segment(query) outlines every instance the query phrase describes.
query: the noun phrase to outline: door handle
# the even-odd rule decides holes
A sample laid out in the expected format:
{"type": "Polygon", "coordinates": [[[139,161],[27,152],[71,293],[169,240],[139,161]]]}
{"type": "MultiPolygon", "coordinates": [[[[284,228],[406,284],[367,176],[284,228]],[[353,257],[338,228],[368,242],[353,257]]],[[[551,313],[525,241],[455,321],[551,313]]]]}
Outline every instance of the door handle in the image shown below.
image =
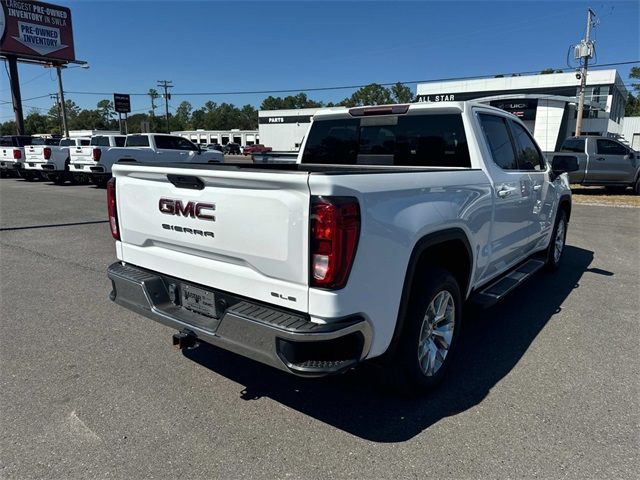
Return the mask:
{"type": "Polygon", "coordinates": [[[542,185],[538,184],[536,185],[534,185],[533,188],[534,191],[539,191],[542,187],[542,185]]]}
{"type": "Polygon", "coordinates": [[[600,157],[595,160],[599,161],[605,161],[605,158],[601,157],[600,157]]]}
{"type": "Polygon", "coordinates": [[[497,191],[497,195],[501,198],[505,198],[511,195],[515,189],[515,188],[508,187],[504,185],[499,189],[497,191]]]}

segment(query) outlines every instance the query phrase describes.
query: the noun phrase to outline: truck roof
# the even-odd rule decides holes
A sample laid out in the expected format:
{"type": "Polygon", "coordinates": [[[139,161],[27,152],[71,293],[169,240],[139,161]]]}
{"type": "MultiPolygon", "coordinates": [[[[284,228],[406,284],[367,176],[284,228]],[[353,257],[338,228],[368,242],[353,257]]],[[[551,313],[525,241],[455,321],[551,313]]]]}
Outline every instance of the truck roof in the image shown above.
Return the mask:
{"type": "MultiPolygon", "coordinates": [[[[408,112],[436,110],[455,110],[461,112],[470,107],[475,106],[484,108],[515,117],[504,110],[476,101],[448,101],[444,102],[420,102],[404,104],[375,105],[369,106],[347,107],[329,107],[317,111],[313,118],[328,117],[340,118],[346,116],[352,117],[351,110],[383,109],[388,108],[406,109],[403,111],[396,112],[400,114],[408,112]]],[[[386,113],[378,113],[381,115],[395,113],[390,111],[386,113]]]]}

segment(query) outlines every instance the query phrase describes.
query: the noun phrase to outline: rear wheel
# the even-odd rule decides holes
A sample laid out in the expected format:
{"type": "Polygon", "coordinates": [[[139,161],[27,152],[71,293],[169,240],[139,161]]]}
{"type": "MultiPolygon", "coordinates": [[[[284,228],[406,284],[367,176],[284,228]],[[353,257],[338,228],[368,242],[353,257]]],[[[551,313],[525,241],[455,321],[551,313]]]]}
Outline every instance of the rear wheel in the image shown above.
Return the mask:
{"type": "Polygon", "coordinates": [[[109,179],[108,177],[92,177],[91,181],[96,187],[101,188],[105,188],[109,179]]]}
{"type": "Polygon", "coordinates": [[[553,271],[558,270],[565,247],[568,223],[566,211],[563,209],[558,212],[556,221],[549,246],[547,250],[547,256],[545,268],[549,271],[553,271]]]}
{"type": "Polygon", "coordinates": [[[443,379],[455,353],[458,338],[461,330],[462,308],[460,289],[455,279],[448,271],[438,268],[429,268],[424,274],[423,279],[413,292],[395,362],[395,373],[404,377],[404,385],[414,391],[421,392],[433,388],[443,379]]]}
{"type": "Polygon", "coordinates": [[[633,189],[635,195],[640,195],[640,176],[636,181],[636,182],[633,189]]]}
{"type": "Polygon", "coordinates": [[[24,180],[29,182],[33,181],[36,177],[36,176],[35,172],[28,171],[24,170],[23,169],[20,173],[20,175],[24,180]]]}

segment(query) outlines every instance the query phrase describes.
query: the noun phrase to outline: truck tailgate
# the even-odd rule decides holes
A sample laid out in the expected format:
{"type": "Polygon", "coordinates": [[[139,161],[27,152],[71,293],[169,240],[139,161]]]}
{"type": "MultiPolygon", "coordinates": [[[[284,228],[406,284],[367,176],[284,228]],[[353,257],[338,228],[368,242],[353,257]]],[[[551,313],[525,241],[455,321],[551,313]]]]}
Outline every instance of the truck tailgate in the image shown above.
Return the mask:
{"type": "Polygon", "coordinates": [[[84,164],[91,163],[95,163],[92,157],[92,153],[93,149],[98,147],[90,146],[71,146],[70,149],[70,163],[79,163],[84,164]]]}
{"type": "Polygon", "coordinates": [[[134,265],[210,287],[304,312],[308,309],[308,224],[310,197],[307,172],[271,172],[212,168],[194,169],[158,167],[124,164],[114,166],[121,243],[118,248],[119,259],[134,265]],[[200,179],[202,189],[186,188],[171,175],[200,179]]]}
{"type": "Polygon", "coordinates": [[[25,146],[25,157],[26,161],[30,161],[43,162],[45,161],[43,152],[44,146],[35,146],[25,146]]]}

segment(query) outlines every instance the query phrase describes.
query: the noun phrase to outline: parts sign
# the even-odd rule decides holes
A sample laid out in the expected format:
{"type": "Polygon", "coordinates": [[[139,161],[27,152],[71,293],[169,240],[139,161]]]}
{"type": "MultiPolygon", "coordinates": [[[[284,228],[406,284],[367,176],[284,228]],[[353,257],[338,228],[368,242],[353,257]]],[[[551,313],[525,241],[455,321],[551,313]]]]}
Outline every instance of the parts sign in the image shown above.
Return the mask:
{"type": "Polygon", "coordinates": [[[18,57],[45,60],[75,61],[75,57],[70,9],[46,3],[34,1],[1,0],[2,12],[0,16],[0,52],[4,55],[14,55],[18,57]]]}

